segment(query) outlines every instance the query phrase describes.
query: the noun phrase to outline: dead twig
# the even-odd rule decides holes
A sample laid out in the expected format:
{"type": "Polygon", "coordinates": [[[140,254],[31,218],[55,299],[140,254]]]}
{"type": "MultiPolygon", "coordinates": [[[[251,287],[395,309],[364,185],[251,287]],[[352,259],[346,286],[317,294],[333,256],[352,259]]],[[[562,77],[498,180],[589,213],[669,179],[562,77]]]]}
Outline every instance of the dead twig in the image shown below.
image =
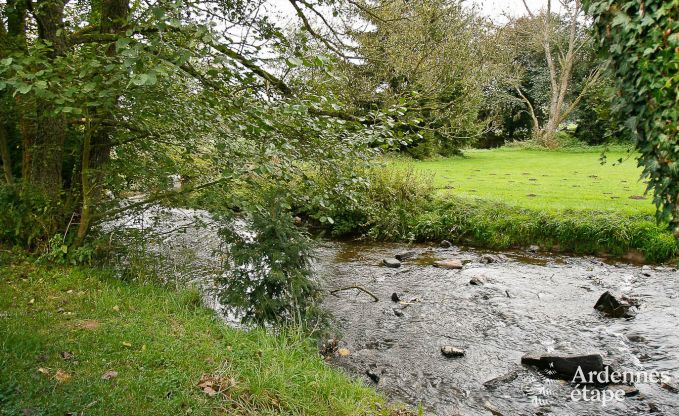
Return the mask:
{"type": "Polygon", "coordinates": [[[352,286],[345,287],[329,291],[331,292],[329,293],[337,297],[336,293],[342,291],[353,289],[356,289],[361,291],[367,294],[372,297],[374,302],[378,302],[379,298],[372,293],[366,289],[360,286],[356,285],[352,285],[352,286]]]}

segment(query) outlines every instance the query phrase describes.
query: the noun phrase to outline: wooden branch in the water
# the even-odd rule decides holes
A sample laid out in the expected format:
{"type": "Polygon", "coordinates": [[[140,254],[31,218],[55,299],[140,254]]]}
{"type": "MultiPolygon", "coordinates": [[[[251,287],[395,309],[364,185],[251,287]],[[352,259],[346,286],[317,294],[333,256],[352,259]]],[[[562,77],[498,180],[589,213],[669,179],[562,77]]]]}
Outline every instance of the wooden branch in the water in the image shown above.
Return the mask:
{"type": "Polygon", "coordinates": [[[330,291],[330,294],[334,295],[338,292],[352,289],[356,289],[361,291],[367,294],[373,298],[374,302],[378,302],[379,298],[372,293],[366,289],[360,286],[356,285],[346,287],[337,289],[330,291]]]}

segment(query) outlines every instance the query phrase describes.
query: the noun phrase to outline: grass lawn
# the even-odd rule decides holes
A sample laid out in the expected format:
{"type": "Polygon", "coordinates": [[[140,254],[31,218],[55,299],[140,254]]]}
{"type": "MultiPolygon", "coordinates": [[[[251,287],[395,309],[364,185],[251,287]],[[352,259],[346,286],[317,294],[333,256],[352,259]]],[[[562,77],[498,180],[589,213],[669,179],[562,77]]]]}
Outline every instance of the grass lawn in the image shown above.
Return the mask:
{"type": "Polygon", "coordinates": [[[471,150],[464,152],[466,156],[426,161],[409,161],[398,159],[394,163],[398,166],[412,166],[418,171],[433,175],[434,186],[442,192],[467,197],[480,197],[484,199],[500,200],[508,204],[543,210],[576,209],[611,210],[626,214],[653,214],[655,210],[651,196],[644,196],[645,185],[640,179],[641,169],[636,166],[636,160],[623,151],[612,151],[607,153],[607,164],[601,165],[599,150],[583,151],[545,151],[501,148],[490,150],[471,150]],[[624,158],[621,164],[616,163],[619,158],[624,158]]]}
{"type": "Polygon", "coordinates": [[[194,291],[175,291],[153,285],[121,282],[106,272],[89,268],[51,267],[22,264],[0,266],[0,415],[81,415],[355,415],[404,414],[385,405],[384,399],[371,389],[324,364],[312,342],[296,336],[271,336],[262,331],[245,332],[226,327],[212,312],[201,306],[199,295],[194,291]]]}

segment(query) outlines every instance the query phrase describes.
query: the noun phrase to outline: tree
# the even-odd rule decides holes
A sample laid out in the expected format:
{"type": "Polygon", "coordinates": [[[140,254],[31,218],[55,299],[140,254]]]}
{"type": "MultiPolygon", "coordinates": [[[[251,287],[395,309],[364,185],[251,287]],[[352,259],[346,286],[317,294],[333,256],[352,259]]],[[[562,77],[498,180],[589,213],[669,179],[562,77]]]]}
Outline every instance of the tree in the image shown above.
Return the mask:
{"type": "Polygon", "coordinates": [[[583,97],[591,87],[597,83],[601,73],[600,68],[596,65],[578,86],[579,91],[573,91],[573,74],[578,62],[586,52],[589,39],[583,23],[582,6],[580,0],[562,1],[568,19],[563,19],[551,11],[551,0],[547,0],[546,8],[535,14],[524,1],[524,5],[529,17],[516,20],[510,24],[509,29],[513,34],[509,36],[510,59],[514,64],[516,71],[512,87],[523,102],[530,116],[533,136],[547,147],[559,146],[554,138],[557,129],[577,107],[583,97]],[[547,70],[548,87],[543,95],[548,98],[543,109],[537,107],[536,101],[527,95],[522,82],[525,72],[531,70],[525,66],[531,62],[521,62],[518,51],[533,46],[539,48],[547,70]],[[539,115],[544,112],[544,119],[539,115]]]}
{"type": "MultiPolygon", "coordinates": [[[[278,28],[258,12],[262,2],[222,1],[145,4],[131,7],[128,0],[79,1],[49,0],[26,2],[11,0],[1,7],[5,20],[0,25],[0,90],[3,107],[0,134],[0,150],[5,184],[18,183],[22,195],[37,194],[44,200],[43,239],[59,233],[69,237],[75,247],[82,244],[92,226],[113,213],[119,213],[118,202],[103,199],[106,190],[115,192],[122,183],[152,195],[153,200],[166,196],[161,190],[165,176],[190,165],[188,154],[201,158],[211,157],[212,166],[192,175],[197,185],[236,175],[263,158],[258,152],[266,145],[279,149],[287,148],[287,156],[304,158],[320,149],[311,146],[290,150],[305,128],[327,147],[348,143],[335,138],[341,133],[351,135],[362,128],[361,119],[312,91],[292,88],[288,81],[275,74],[283,62],[280,56],[264,64],[259,52],[286,49],[286,40],[278,28]],[[247,28],[247,36],[233,36],[236,28],[247,28]],[[236,161],[218,157],[240,153],[242,157],[236,161]],[[143,173],[135,164],[144,165],[143,173]]],[[[324,65],[314,61],[300,65],[324,65]]],[[[317,5],[306,2],[311,11],[317,5]]]]}
{"type": "Polygon", "coordinates": [[[420,0],[407,2],[386,0],[382,1],[352,1],[340,12],[340,16],[349,16],[339,35],[344,41],[343,58],[338,65],[342,77],[332,90],[357,111],[399,109],[394,116],[398,123],[394,128],[397,134],[397,145],[417,156],[427,156],[433,153],[451,154],[475,140],[488,125],[479,116],[484,88],[497,74],[493,65],[483,57],[492,50],[487,36],[490,26],[456,0],[420,0]]]}
{"type": "Polygon", "coordinates": [[[587,10],[594,20],[594,25],[602,54],[607,58],[609,71],[614,76],[617,91],[614,108],[619,117],[620,125],[632,133],[640,156],[638,162],[644,169],[643,175],[648,181],[648,190],[653,190],[658,220],[669,220],[675,235],[679,239],[679,141],[677,137],[678,127],[679,77],[679,21],[675,18],[679,13],[679,0],[649,2],[625,0],[588,0],[587,10]]]}

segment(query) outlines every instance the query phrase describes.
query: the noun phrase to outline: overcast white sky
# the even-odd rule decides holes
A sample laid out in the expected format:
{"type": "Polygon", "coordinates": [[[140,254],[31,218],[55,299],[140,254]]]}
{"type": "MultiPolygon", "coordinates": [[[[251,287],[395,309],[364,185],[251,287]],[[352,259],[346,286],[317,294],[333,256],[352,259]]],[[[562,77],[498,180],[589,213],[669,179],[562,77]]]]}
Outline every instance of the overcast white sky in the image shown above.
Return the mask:
{"type": "MultiPolygon", "coordinates": [[[[482,14],[491,18],[496,21],[504,21],[503,17],[504,13],[514,17],[525,15],[526,11],[522,0],[473,0],[468,3],[475,3],[479,8],[482,14]]],[[[526,2],[531,10],[531,11],[535,12],[546,6],[548,0],[526,0],[526,2]]],[[[552,9],[556,11],[560,10],[558,1],[552,1],[552,9]]]]}
{"type": "MultiPolygon", "coordinates": [[[[470,7],[475,5],[482,15],[488,16],[498,23],[502,23],[506,22],[504,15],[515,17],[527,14],[526,13],[522,0],[464,0],[470,7]]],[[[294,16],[294,10],[288,0],[269,0],[266,8],[272,13],[281,16],[281,18],[294,16]]],[[[532,12],[535,12],[546,6],[548,0],[525,0],[532,12]]],[[[552,7],[554,11],[559,11],[559,1],[552,1],[552,7]]]]}

